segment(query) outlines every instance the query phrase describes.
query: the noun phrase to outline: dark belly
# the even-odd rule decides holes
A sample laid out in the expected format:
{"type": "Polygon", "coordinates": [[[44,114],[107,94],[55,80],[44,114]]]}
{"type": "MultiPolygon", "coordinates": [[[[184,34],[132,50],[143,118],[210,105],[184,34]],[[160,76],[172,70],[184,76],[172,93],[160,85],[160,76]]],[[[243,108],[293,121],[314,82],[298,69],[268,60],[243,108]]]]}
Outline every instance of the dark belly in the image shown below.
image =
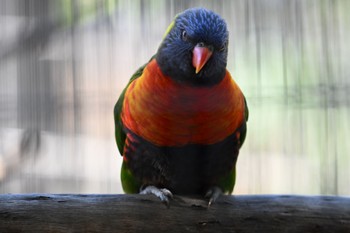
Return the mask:
{"type": "Polygon", "coordinates": [[[130,145],[123,155],[126,156],[127,165],[135,177],[140,180],[144,186],[153,185],[162,188],[167,188],[175,194],[185,194],[189,195],[202,194],[207,191],[210,187],[217,185],[220,179],[228,175],[235,165],[238,156],[240,145],[240,140],[238,132],[245,129],[245,123],[240,129],[222,141],[211,145],[189,145],[178,147],[159,147],[129,132],[132,136],[133,140],[129,142],[130,145]]]}

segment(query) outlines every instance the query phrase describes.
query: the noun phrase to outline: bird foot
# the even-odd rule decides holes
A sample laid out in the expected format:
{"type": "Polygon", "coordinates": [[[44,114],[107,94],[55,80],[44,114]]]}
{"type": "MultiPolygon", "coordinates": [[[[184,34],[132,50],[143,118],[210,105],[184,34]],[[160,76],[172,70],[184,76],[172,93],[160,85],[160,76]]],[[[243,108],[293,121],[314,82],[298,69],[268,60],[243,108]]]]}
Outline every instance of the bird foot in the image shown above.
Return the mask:
{"type": "Polygon", "coordinates": [[[147,187],[142,190],[141,190],[140,194],[152,194],[159,198],[160,200],[168,206],[169,206],[169,198],[172,199],[173,199],[173,194],[168,189],[164,188],[160,189],[154,186],[147,186],[147,187]]]}
{"type": "Polygon", "coordinates": [[[216,201],[218,197],[220,197],[223,193],[221,189],[222,188],[216,187],[218,186],[214,186],[210,188],[207,192],[205,196],[207,198],[209,198],[208,207],[208,208],[216,201]]]}

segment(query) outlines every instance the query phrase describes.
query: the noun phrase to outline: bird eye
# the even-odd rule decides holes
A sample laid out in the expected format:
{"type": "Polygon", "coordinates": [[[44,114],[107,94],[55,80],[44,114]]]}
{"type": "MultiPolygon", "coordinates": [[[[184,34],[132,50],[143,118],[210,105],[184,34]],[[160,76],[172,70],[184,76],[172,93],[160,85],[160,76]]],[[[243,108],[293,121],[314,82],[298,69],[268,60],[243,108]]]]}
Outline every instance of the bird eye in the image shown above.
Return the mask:
{"type": "Polygon", "coordinates": [[[188,38],[187,33],[184,29],[181,34],[181,37],[183,41],[187,41],[188,38]]]}

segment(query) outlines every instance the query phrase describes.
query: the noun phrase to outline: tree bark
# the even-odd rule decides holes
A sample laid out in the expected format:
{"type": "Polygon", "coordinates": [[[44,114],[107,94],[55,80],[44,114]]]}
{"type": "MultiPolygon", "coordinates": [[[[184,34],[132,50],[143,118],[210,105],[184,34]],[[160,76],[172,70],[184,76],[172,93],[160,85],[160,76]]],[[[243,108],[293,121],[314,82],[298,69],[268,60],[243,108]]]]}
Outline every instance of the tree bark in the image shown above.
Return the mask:
{"type": "Polygon", "coordinates": [[[254,195],[222,196],[211,206],[207,208],[207,200],[198,198],[177,196],[170,202],[169,208],[154,196],[142,195],[81,195],[47,194],[24,194],[22,195],[0,195],[0,232],[133,232],[250,232],[269,233],[280,232],[342,232],[346,233],[350,232],[350,198],[330,196],[254,195]]]}

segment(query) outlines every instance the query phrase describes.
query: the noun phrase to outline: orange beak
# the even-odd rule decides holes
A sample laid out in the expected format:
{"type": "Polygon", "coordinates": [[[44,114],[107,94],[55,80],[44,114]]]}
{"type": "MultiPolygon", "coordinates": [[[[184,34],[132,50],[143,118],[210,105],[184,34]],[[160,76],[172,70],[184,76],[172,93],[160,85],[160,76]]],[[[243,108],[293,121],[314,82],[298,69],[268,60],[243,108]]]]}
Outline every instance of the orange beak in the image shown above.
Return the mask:
{"type": "Polygon", "coordinates": [[[193,50],[193,53],[192,64],[196,70],[195,71],[196,74],[198,74],[203,67],[207,62],[211,56],[212,55],[212,51],[207,47],[202,45],[203,44],[197,44],[193,50]]]}

